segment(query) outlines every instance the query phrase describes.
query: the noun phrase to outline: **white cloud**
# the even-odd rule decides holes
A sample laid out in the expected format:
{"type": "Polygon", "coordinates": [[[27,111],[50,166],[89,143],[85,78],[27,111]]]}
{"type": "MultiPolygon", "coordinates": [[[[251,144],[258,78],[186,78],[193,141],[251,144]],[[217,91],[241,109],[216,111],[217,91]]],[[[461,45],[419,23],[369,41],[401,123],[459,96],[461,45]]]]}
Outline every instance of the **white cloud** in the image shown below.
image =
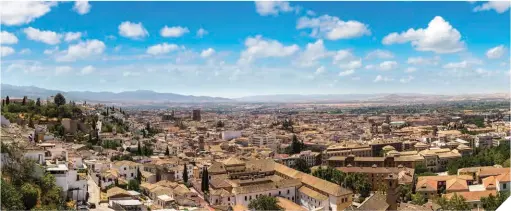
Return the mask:
{"type": "Polygon", "coordinates": [[[333,58],[333,63],[335,64],[339,64],[337,63],[348,61],[356,59],[351,50],[340,50],[336,52],[333,58]]]}
{"type": "Polygon", "coordinates": [[[15,53],[15,51],[12,47],[4,46],[0,46],[0,56],[3,57],[10,55],[15,53]]]}
{"type": "Polygon", "coordinates": [[[385,61],[379,64],[380,71],[381,70],[386,71],[394,69],[398,66],[398,63],[395,61],[385,61]]]}
{"type": "Polygon", "coordinates": [[[208,31],[203,28],[201,28],[197,30],[196,35],[197,37],[201,38],[209,33],[208,31]]]}
{"type": "Polygon", "coordinates": [[[59,47],[57,46],[56,46],[52,49],[48,49],[44,50],[43,54],[44,53],[46,55],[52,55],[58,52],[59,51],[59,47]]]}
{"type": "Polygon", "coordinates": [[[5,45],[10,44],[14,44],[18,43],[18,38],[12,33],[5,31],[1,31],[0,34],[0,44],[5,45]]]}
{"type": "Polygon", "coordinates": [[[400,82],[403,83],[407,83],[411,82],[414,78],[413,76],[406,76],[408,77],[404,77],[400,79],[400,82]]]}
{"type": "Polygon", "coordinates": [[[340,77],[345,76],[351,75],[356,71],[354,69],[348,69],[350,70],[343,71],[339,73],[339,76],[342,76],[340,77]]]}
{"type": "Polygon", "coordinates": [[[365,69],[370,70],[375,68],[375,65],[371,64],[368,65],[367,66],[366,64],[365,69]]]}
{"type": "Polygon", "coordinates": [[[505,1],[490,1],[477,6],[472,10],[475,12],[486,11],[494,9],[497,13],[503,13],[509,10],[511,4],[509,1],[503,0],[505,1]]]}
{"type": "Polygon", "coordinates": [[[318,60],[322,59],[330,55],[332,55],[332,53],[327,51],[324,45],[323,40],[320,39],[313,43],[308,43],[304,51],[300,54],[295,62],[298,66],[303,67],[309,67],[314,66],[318,64],[318,60]]]}
{"type": "Polygon", "coordinates": [[[0,4],[0,19],[0,23],[6,25],[10,25],[10,26],[27,24],[44,15],[50,11],[52,7],[57,5],[57,2],[28,1],[1,1],[0,4]]]}
{"type": "Polygon", "coordinates": [[[73,68],[69,66],[58,66],[57,68],[56,66],[55,75],[60,75],[70,72],[73,68]]]}
{"type": "Polygon", "coordinates": [[[465,49],[465,43],[461,39],[461,35],[458,30],[452,27],[449,22],[445,21],[441,16],[437,16],[432,20],[430,21],[427,28],[412,29],[411,28],[404,32],[398,33],[395,32],[390,34],[383,38],[382,43],[386,45],[406,43],[410,42],[415,49],[419,51],[431,51],[437,53],[453,53],[461,51],[465,49]]]}
{"type": "Polygon", "coordinates": [[[62,35],[52,31],[42,31],[38,29],[30,27],[28,27],[23,30],[23,31],[27,36],[28,39],[45,43],[51,45],[55,45],[59,43],[60,43],[60,39],[62,38],[62,35]]]}
{"type": "Polygon", "coordinates": [[[415,72],[417,71],[417,68],[413,67],[409,67],[404,71],[408,73],[415,72]]]}
{"type": "Polygon", "coordinates": [[[100,55],[105,51],[106,45],[101,41],[95,39],[93,40],[81,41],[78,43],[74,45],[70,45],[67,50],[60,52],[61,56],[60,54],[56,59],[56,61],[63,62],[75,61],[80,59],[84,59],[90,57],[100,55]]]}
{"type": "Polygon", "coordinates": [[[311,10],[307,10],[306,13],[306,15],[312,16],[316,16],[316,13],[315,12],[311,10]]]}
{"type": "Polygon", "coordinates": [[[27,55],[33,52],[31,50],[27,48],[23,48],[19,53],[21,55],[27,55]]]}
{"type": "Polygon", "coordinates": [[[372,51],[367,54],[366,59],[371,59],[375,58],[380,59],[390,59],[394,58],[394,56],[392,52],[385,50],[377,49],[373,51],[372,51]]]}
{"type": "Polygon", "coordinates": [[[82,35],[82,33],[80,32],[67,32],[65,35],[64,40],[67,42],[69,42],[80,39],[82,35]]]}
{"type": "Polygon", "coordinates": [[[323,66],[319,66],[321,67],[317,68],[314,74],[317,75],[319,75],[325,72],[326,70],[327,69],[323,66]]]}
{"type": "Polygon", "coordinates": [[[96,68],[92,67],[94,66],[89,65],[81,69],[80,74],[82,75],[86,75],[90,74],[94,72],[96,68]]]}
{"type": "Polygon", "coordinates": [[[431,58],[417,57],[409,57],[407,61],[408,64],[417,65],[438,65],[440,60],[440,57],[436,56],[431,58]]]}
{"type": "Polygon", "coordinates": [[[255,4],[257,13],[261,15],[262,16],[274,15],[275,16],[279,14],[280,12],[284,13],[285,12],[291,12],[295,10],[295,8],[291,7],[288,2],[284,1],[256,1],[255,4]]]}
{"type": "Polygon", "coordinates": [[[372,81],[377,82],[383,81],[384,82],[393,81],[393,79],[386,76],[379,75],[378,74],[374,80],[372,81]]]}
{"type": "Polygon", "coordinates": [[[260,35],[253,37],[248,37],[245,41],[246,50],[242,51],[240,58],[237,63],[244,64],[248,64],[259,58],[280,57],[285,57],[290,56],[296,53],[300,48],[295,44],[286,46],[275,40],[265,39],[260,35]]]}
{"type": "Polygon", "coordinates": [[[27,55],[31,53],[31,50],[27,48],[22,49],[19,53],[21,55],[27,55]]]}
{"type": "Polygon", "coordinates": [[[124,77],[133,76],[138,76],[141,74],[138,72],[125,71],[124,73],[123,71],[123,75],[124,77]]]}
{"type": "Polygon", "coordinates": [[[206,58],[210,57],[211,56],[215,53],[215,50],[213,48],[210,48],[203,50],[200,55],[201,57],[206,58]]]}
{"type": "Polygon", "coordinates": [[[501,58],[504,54],[506,50],[506,49],[503,44],[498,46],[490,49],[486,52],[486,56],[490,59],[496,59],[501,58]]]}
{"type": "Polygon", "coordinates": [[[371,33],[367,25],[363,23],[356,21],[351,20],[349,21],[342,21],[337,17],[326,15],[324,15],[316,18],[302,17],[298,20],[296,28],[299,29],[305,29],[309,28],[312,30],[309,36],[316,37],[324,37],[325,39],[332,40],[347,39],[360,37],[364,35],[370,35],[371,33]]]}
{"type": "Polygon", "coordinates": [[[348,63],[346,63],[341,64],[338,66],[342,69],[357,69],[362,67],[362,60],[360,59],[356,60],[349,61],[348,63]]]}
{"type": "Polygon", "coordinates": [[[118,27],[119,31],[119,33],[121,36],[133,39],[140,39],[145,37],[149,35],[148,31],[144,28],[141,22],[137,23],[133,23],[128,21],[124,21],[126,22],[122,22],[118,27]]]}
{"type": "Polygon", "coordinates": [[[73,10],[77,12],[78,14],[82,15],[87,14],[90,10],[91,9],[91,5],[87,1],[79,0],[81,1],[76,1],[74,5],[73,10]]]}
{"type": "Polygon", "coordinates": [[[165,27],[160,30],[160,35],[163,37],[180,37],[187,33],[189,33],[189,29],[185,27],[177,26],[173,27],[163,26],[165,27]]]}
{"type": "Polygon", "coordinates": [[[464,60],[460,62],[452,62],[448,63],[443,66],[444,69],[466,69],[471,68],[475,65],[481,65],[482,63],[482,61],[478,60],[464,60]]]}
{"type": "Polygon", "coordinates": [[[163,43],[161,44],[154,45],[149,47],[146,52],[147,54],[156,55],[164,54],[168,53],[172,51],[178,50],[180,48],[178,45],[174,44],[163,43]]]}

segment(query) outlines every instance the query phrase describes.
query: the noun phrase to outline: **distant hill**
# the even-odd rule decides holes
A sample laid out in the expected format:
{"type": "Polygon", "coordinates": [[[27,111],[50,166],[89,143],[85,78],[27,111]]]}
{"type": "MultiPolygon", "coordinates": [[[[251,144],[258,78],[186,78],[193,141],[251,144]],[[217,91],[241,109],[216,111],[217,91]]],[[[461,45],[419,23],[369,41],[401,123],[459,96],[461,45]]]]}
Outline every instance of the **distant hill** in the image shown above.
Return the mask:
{"type": "Polygon", "coordinates": [[[67,92],[58,90],[52,90],[30,86],[17,86],[5,84],[1,84],[1,94],[2,98],[8,96],[16,98],[26,96],[33,99],[39,97],[43,99],[61,92],[68,100],[85,100],[91,102],[120,102],[143,103],[148,103],[153,102],[157,103],[172,102],[228,102],[232,99],[214,97],[202,96],[183,95],[171,93],[161,93],[145,90],[129,91],[116,93],[112,92],[106,92],[74,91],[67,92]]]}

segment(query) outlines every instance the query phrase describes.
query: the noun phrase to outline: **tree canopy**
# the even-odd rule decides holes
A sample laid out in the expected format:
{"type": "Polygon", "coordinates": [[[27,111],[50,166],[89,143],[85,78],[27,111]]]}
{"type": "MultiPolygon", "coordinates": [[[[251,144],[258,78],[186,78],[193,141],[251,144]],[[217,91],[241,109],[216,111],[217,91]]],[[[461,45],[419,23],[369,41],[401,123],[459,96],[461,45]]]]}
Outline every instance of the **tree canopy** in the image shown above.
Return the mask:
{"type": "Polygon", "coordinates": [[[54,98],[54,102],[57,106],[61,106],[66,104],[66,100],[64,96],[60,93],[56,94],[54,98]]]}
{"type": "Polygon", "coordinates": [[[263,195],[255,199],[250,201],[248,208],[254,210],[284,210],[278,204],[277,198],[269,196],[263,195]]]}

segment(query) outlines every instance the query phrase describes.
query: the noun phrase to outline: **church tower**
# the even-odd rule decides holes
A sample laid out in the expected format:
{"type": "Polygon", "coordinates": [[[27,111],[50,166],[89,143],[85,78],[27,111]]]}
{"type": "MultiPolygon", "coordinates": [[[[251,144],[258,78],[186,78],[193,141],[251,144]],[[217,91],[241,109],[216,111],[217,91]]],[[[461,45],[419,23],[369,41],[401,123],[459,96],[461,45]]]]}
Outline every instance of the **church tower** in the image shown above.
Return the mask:
{"type": "Polygon", "coordinates": [[[398,175],[394,174],[390,174],[385,178],[386,186],[387,184],[386,199],[386,203],[389,205],[388,210],[391,211],[396,211],[398,207],[398,175]]]}

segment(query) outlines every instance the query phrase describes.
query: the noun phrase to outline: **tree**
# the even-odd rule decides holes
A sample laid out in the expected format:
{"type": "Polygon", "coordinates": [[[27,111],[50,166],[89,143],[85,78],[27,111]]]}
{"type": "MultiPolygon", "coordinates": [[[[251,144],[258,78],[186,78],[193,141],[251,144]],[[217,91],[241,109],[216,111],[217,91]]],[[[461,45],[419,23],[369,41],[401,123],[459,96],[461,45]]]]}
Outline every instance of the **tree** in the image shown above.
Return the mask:
{"type": "Polygon", "coordinates": [[[224,127],[224,123],[220,120],[216,123],[216,127],[220,127],[218,128],[223,127],[224,127]]]}
{"type": "Polygon", "coordinates": [[[308,174],[312,172],[311,171],[306,162],[304,159],[299,158],[299,159],[296,160],[295,167],[296,171],[297,170],[308,174]]]}
{"type": "Polygon", "coordinates": [[[10,102],[9,97],[10,96],[6,96],[5,103],[7,105],[9,105],[10,102]]]}
{"type": "Polygon", "coordinates": [[[481,197],[481,201],[482,205],[485,210],[497,210],[498,207],[509,197],[510,193],[506,191],[499,191],[501,192],[497,192],[497,196],[493,196],[491,193],[488,197],[481,197]]]}
{"type": "Polygon", "coordinates": [[[142,155],[142,151],[140,143],[140,141],[138,141],[138,147],[137,151],[138,155],[142,155]]]}
{"type": "Polygon", "coordinates": [[[271,211],[278,210],[283,210],[283,208],[279,206],[276,197],[266,196],[267,195],[263,195],[251,201],[250,200],[249,206],[248,204],[249,209],[256,210],[273,210],[271,211]]]}
{"type": "Polygon", "coordinates": [[[36,102],[36,106],[39,106],[37,107],[41,106],[40,98],[37,98],[36,102]]]}
{"type": "Polygon", "coordinates": [[[24,96],[22,101],[22,105],[26,105],[26,102],[27,98],[28,97],[24,96]]]}
{"type": "Polygon", "coordinates": [[[420,174],[426,172],[430,171],[429,170],[423,163],[420,163],[416,165],[415,168],[415,172],[416,174],[420,174]]]}
{"type": "Polygon", "coordinates": [[[416,193],[411,196],[412,200],[412,204],[421,205],[425,204],[427,202],[425,197],[421,194],[420,193],[416,193]]]}
{"type": "Polygon", "coordinates": [[[411,200],[412,194],[412,187],[408,184],[404,185],[400,185],[398,188],[398,191],[401,203],[402,202],[407,202],[411,200]]]}
{"type": "Polygon", "coordinates": [[[137,180],[139,183],[140,184],[142,180],[142,176],[140,168],[138,168],[137,173],[137,180]]]}
{"type": "Polygon", "coordinates": [[[22,196],[19,190],[17,190],[15,186],[6,181],[2,178],[1,181],[1,209],[4,210],[25,210],[25,208],[22,200],[22,196]]]}
{"type": "Polygon", "coordinates": [[[34,115],[30,115],[29,117],[28,115],[29,122],[28,123],[28,127],[33,128],[35,128],[33,121],[33,117],[32,116],[34,115]]]}
{"type": "Polygon", "coordinates": [[[60,93],[58,93],[54,98],[54,103],[59,107],[66,104],[66,100],[64,96],[60,93]]]}
{"type": "Polygon", "coordinates": [[[170,154],[168,146],[166,147],[165,156],[169,156],[170,154]]]}
{"type": "Polygon", "coordinates": [[[127,189],[130,190],[132,190],[139,191],[140,187],[139,182],[136,180],[130,180],[128,183],[127,189]]]}
{"type": "Polygon", "coordinates": [[[293,135],[292,142],[290,146],[290,154],[297,154],[299,153],[305,148],[303,142],[298,141],[298,137],[297,139],[296,135],[293,135]]]}
{"type": "Polygon", "coordinates": [[[184,166],[183,175],[182,175],[184,183],[188,183],[188,175],[187,166],[185,163],[184,166]]]}
{"type": "Polygon", "coordinates": [[[209,178],[208,171],[206,167],[205,166],[202,173],[201,190],[204,193],[209,192],[209,178]]]}
{"type": "Polygon", "coordinates": [[[38,199],[39,193],[38,189],[33,185],[29,183],[26,183],[22,185],[21,189],[21,193],[23,201],[24,207],[28,210],[32,209],[37,203],[38,199]]]}

